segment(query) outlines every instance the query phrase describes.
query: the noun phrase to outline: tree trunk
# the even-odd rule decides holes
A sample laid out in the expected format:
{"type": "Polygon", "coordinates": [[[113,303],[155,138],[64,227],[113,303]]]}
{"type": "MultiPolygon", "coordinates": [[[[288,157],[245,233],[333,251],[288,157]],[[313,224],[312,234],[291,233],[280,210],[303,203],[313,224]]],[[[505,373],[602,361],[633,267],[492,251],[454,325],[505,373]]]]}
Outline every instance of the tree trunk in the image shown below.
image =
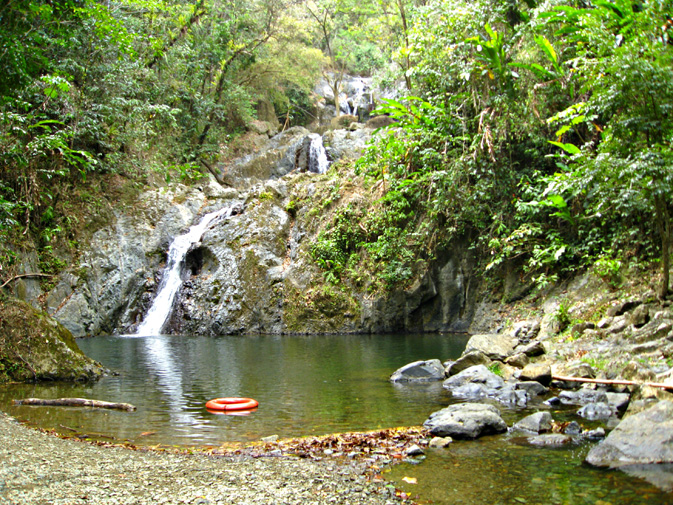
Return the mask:
{"type": "Polygon", "coordinates": [[[405,69],[404,74],[406,86],[408,90],[412,90],[412,85],[411,80],[407,72],[411,69],[411,65],[408,52],[409,48],[408,26],[407,22],[406,13],[404,5],[404,0],[398,0],[397,2],[399,10],[402,23],[405,41],[405,69]]]}
{"type": "Polygon", "coordinates": [[[126,403],[113,403],[104,401],[79,398],[42,399],[36,398],[26,398],[28,399],[14,400],[15,405],[48,406],[70,406],[91,407],[111,409],[131,411],[136,411],[136,406],[126,403]]]}

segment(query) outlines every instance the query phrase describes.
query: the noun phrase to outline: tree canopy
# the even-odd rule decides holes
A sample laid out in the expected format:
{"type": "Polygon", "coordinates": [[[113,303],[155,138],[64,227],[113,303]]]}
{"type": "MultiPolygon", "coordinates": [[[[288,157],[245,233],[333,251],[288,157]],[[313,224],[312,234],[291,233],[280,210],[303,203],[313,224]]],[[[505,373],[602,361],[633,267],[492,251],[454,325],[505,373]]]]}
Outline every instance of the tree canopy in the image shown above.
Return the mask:
{"type": "MultiPolygon", "coordinates": [[[[576,268],[596,264],[608,274],[624,263],[658,259],[661,263],[660,296],[668,293],[672,200],[673,19],[670,0],[513,1],[405,0],[313,0],[307,3],[290,0],[8,0],[0,8],[0,232],[8,245],[34,236],[45,272],[63,267],[51,248],[74,243],[81,209],[100,209],[103,196],[119,189],[111,181],[122,177],[136,190],[153,178],[197,180],[252,123],[260,97],[271,102],[285,123],[310,122],[310,93],[321,74],[330,75],[336,96],[343,73],[375,76],[376,82],[399,89],[397,97],[382,104],[378,112],[396,119],[397,128],[382,130],[355,168],[371,184],[382,183],[383,195],[373,212],[351,206],[338,211],[331,228],[315,242],[312,255],[334,282],[357,282],[351,272],[364,268],[377,274],[376,290],[404,284],[450,240],[468,237],[484,259],[485,271],[516,264],[542,285],[576,268]]],[[[16,250],[3,245],[0,264],[6,269],[16,262],[16,250]]]]}

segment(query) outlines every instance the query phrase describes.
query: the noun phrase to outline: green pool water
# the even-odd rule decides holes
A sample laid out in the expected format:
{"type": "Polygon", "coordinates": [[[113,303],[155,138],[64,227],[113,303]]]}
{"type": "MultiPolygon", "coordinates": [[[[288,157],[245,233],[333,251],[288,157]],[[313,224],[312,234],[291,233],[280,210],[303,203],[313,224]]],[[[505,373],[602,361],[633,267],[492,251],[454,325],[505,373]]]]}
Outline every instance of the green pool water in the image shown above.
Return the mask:
{"type": "MultiPolygon", "coordinates": [[[[249,336],[203,337],[197,336],[99,337],[77,341],[84,352],[117,373],[92,384],[63,384],[15,385],[0,388],[0,409],[32,425],[84,437],[133,442],[140,445],[215,446],[232,441],[250,441],[273,435],[289,437],[422,424],[428,415],[453,401],[440,384],[394,385],[387,380],[395,369],[415,360],[437,358],[444,361],[460,356],[467,339],[465,335],[423,334],[418,335],[249,336]],[[81,408],[12,406],[12,400],[27,397],[53,398],[80,397],[135,404],[136,412],[81,408]],[[259,401],[259,409],[247,415],[217,415],[205,410],[206,400],[229,396],[251,397],[259,401]]],[[[582,464],[590,444],[561,449],[536,448],[523,445],[517,436],[511,434],[468,442],[456,442],[447,449],[428,450],[425,459],[418,464],[404,463],[392,467],[384,476],[419,502],[441,504],[591,504],[600,505],[673,503],[673,496],[642,479],[618,471],[599,471],[582,464]]],[[[504,409],[503,414],[509,425],[530,412],[504,409]]],[[[572,411],[554,413],[555,418],[573,419],[572,411]]]]}

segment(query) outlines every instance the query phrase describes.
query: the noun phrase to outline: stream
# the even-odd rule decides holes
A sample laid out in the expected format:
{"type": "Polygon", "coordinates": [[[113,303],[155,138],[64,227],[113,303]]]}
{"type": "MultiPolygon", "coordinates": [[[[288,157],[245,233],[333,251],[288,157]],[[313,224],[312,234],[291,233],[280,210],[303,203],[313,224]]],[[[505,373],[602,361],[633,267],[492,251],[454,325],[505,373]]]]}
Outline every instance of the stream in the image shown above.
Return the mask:
{"type": "MultiPolygon", "coordinates": [[[[117,373],[92,384],[17,384],[0,387],[0,409],[27,423],[74,436],[153,446],[217,446],[230,441],[254,441],[267,436],[291,437],[422,424],[428,415],[453,401],[440,383],[396,385],[387,380],[394,370],[411,361],[437,357],[443,360],[458,358],[464,348],[467,335],[423,334],[419,335],[240,336],[207,337],[199,336],[106,336],[77,341],[84,352],[117,373]],[[134,404],[139,408],[134,412],[81,408],[12,406],[12,399],[25,397],[81,397],[134,404]],[[206,400],[228,396],[253,397],[261,403],[257,410],[246,415],[211,414],[204,407],[206,400]]],[[[521,443],[521,435],[513,433],[471,441],[455,442],[446,449],[427,449],[424,460],[391,466],[383,476],[418,502],[440,504],[664,504],[673,502],[673,494],[663,492],[648,482],[619,471],[597,470],[582,464],[590,443],[558,449],[534,448],[521,443]]],[[[503,416],[509,425],[529,412],[503,409],[503,416]]],[[[572,411],[553,413],[556,420],[577,419],[572,411]]]]}

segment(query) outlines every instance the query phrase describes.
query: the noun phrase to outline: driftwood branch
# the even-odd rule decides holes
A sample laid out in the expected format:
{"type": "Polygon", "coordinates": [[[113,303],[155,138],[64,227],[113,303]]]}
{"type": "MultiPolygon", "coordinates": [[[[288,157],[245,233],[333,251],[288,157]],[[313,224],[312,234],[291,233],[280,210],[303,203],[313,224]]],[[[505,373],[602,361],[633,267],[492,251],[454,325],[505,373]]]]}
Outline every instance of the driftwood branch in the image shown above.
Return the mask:
{"type": "Polygon", "coordinates": [[[55,276],[50,274],[36,273],[27,273],[23,274],[19,274],[12,277],[6,281],[1,285],[0,284],[0,289],[4,288],[6,286],[10,283],[20,278],[33,277],[53,277],[55,276]]]}
{"type": "Polygon", "coordinates": [[[80,398],[41,399],[37,398],[28,398],[20,400],[13,400],[14,405],[48,406],[72,406],[91,407],[122,410],[131,411],[135,411],[136,407],[134,405],[126,403],[115,403],[103,401],[80,398]]]}
{"type": "Polygon", "coordinates": [[[618,380],[598,379],[552,375],[552,379],[567,382],[580,382],[597,384],[614,385],[641,386],[646,386],[673,390],[673,385],[649,382],[639,382],[627,380],[618,380]]]}

